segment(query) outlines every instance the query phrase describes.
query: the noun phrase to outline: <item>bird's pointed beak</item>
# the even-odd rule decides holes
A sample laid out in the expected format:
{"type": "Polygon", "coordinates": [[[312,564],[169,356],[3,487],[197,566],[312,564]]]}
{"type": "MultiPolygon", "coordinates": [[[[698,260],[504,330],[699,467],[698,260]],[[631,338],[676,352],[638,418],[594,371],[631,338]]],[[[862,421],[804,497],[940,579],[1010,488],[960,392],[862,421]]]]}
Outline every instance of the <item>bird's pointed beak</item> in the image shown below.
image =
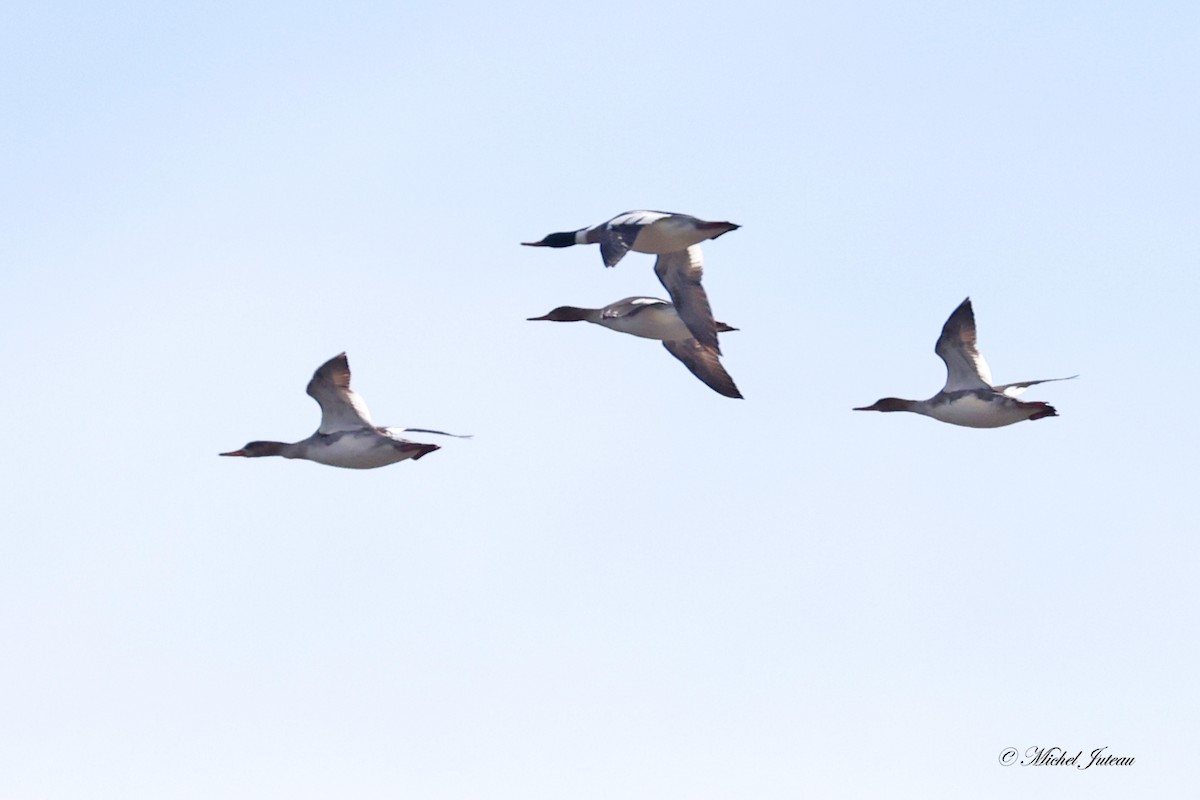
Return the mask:
{"type": "Polygon", "coordinates": [[[520,243],[524,246],[538,247],[542,247],[546,246],[545,241],[540,241],[536,242],[526,242],[520,243]]]}
{"type": "Polygon", "coordinates": [[[219,456],[226,456],[245,457],[247,452],[243,449],[239,449],[231,452],[219,453],[219,456]]]}
{"type": "Polygon", "coordinates": [[[866,407],[858,407],[851,409],[858,411],[869,411],[878,410],[877,407],[878,404],[874,404],[866,407]]]}
{"type": "Polygon", "coordinates": [[[529,318],[527,318],[527,321],[549,321],[549,314],[541,316],[529,318]]]}

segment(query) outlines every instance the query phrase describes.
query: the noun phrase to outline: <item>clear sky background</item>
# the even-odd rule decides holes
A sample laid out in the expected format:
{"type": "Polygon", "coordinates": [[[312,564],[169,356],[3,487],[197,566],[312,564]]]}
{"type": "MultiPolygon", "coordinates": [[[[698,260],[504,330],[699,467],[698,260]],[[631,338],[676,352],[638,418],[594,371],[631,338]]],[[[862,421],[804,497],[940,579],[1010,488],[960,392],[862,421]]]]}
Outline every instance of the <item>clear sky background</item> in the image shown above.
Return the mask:
{"type": "Polygon", "coordinates": [[[1200,11],[1194,3],[259,3],[9,3],[0,14],[0,346],[8,370],[0,559],[0,796],[11,798],[911,798],[1175,798],[1195,789],[1200,732],[1195,354],[1200,257],[1200,11]],[[639,208],[679,211],[744,226],[705,247],[706,283],[717,317],[741,329],[724,337],[725,364],[747,398],[734,402],[709,391],[658,345],[591,326],[525,322],[559,304],[601,305],[631,294],[663,295],[645,254],[604,270],[596,247],[536,251],[517,244],[639,208]],[[295,461],[218,459],[251,439],[301,440],[316,428],[319,410],[303,391],[315,367],[344,349],[377,423],[473,433],[420,461],[359,473],[295,461]],[[930,397],[945,379],[932,347],[947,315],[969,294],[996,381],[1082,375],[1028,391],[1062,416],[997,430],[959,429],[913,415],[851,413],[883,396],[930,397]],[[1136,757],[1132,768],[1001,767],[1001,750],[1039,746],[1136,757]]]}

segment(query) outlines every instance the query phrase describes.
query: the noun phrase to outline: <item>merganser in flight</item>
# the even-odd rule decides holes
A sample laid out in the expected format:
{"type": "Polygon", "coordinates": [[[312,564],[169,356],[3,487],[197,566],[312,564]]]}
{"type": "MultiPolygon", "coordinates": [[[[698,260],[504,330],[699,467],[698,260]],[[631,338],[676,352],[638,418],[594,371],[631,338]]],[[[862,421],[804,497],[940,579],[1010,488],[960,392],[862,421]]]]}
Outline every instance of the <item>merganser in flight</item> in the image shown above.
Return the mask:
{"type": "Polygon", "coordinates": [[[291,459],[304,459],[331,466],[355,469],[377,468],[408,459],[418,459],[440,448],[436,445],[409,441],[397,435],[406,431],[454,436],[440,431],[377,427],[372,423],[365,402],[350,387],[350,372],[346,355],[342,353],[328,361],[316,370],[305,391],[320,404],[322,415],[321,423],[316,433],[304,440],[293,443],[269,441],[252,441],[240,449],[218,455],[247,457],[280,456],[291,459]]]}
{"type": "Polygon", "coordinates": [[[890,412],[907,411],[925,415],[946,423],[976,428],[1001,427],[1025,420],[1034,420],[1058,415],[1054,407],[1043,401],[1026,402],[1015,399],[1027,387],[1041,383],[1074,378],[1045,379],[993,386],[989,367],[976,347],[976,328],[971,302],[968,296],[949,317],[935,346],[935,351],[946,364],[948,376],[944,388],[930,399],[917,401],[890,397],[881,399],[872,405],[853,410],[890,412]]]}
{"type": "MultiPolygon", "coordinates": [[[[719,353],[713,348],[699,343],[672,303],[657,298],[637,296],[625,298],[598,309],[561,306],[540,317],[528,318],[532,321],[544,320],[564,322],[587,321],[615,331],[650,339],[661,340],[665,348],[703,382],[715,391],[727,397],[736,398],[742,397],[733,381],[719,361],[719,353]]],[[[714,322],[715,333],[738,330],[721,322],[714,322]]]]}
{"type": "Polygon", "coordinates": [[[642,210],[626,212],[598,225],[573,231],[553,233],[536,242],[521,243],[527,246],[560,248],[581,244],[600,244],[601,254],[606,267],[614,267],[629,250],[658,255],[682,250],[708,239],[714,239],[741,226],[728,222],[708,222],[686,214],[642,210]]]}

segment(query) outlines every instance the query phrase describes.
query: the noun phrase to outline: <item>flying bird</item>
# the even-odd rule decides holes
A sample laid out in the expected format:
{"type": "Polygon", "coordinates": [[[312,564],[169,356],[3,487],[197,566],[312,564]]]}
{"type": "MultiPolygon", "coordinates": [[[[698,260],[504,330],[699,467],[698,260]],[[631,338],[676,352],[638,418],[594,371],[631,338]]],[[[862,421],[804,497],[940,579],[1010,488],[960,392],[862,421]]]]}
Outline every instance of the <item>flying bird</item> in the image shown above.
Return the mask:
{"type": "Polygon", "coordinates": [[[350,388],[350,371],[346,354],[341,352],[316,370],[305,391],[319,403],[322,414],[320,426],[313,435],[299,442],[252,441],[239,450],[218,454],[222,456],[248,457],[279,456],[291,459],[304,459],[331,466],[355,469],[377,468],[408,459],[418,459],[438,449],[438,445],[413,442],[400,437],[399,433],[412,432],[454,436],[441,431],[376,427],[362,398],[350,388]]]}
{"type": "MultiPolygon", "coordinates": [[[[718,352],[715,348],[701,344],[681,317],[674,304],[659,298],[636,296],[622,299],[599,309],[561,306],[540,317],[529,318],[530,322],[543,320],[563,322],[586,321],[616,331],[644,338],[661,340],[665,348],[703,382],[715,391],[727,397],[736,398],[742,397],[733,381],[720,362],[718,352]]],[[[714,333],[738,330],[722,322],[714,322],[714,333]]]]}
{"type": "Polygon", "coordinates": [[[989,367],[976,346],[976,328],[971,302],[968,296],[946,321],[934,350],[947,366],[947,380],[943,389],[930,399],[917,401],[890,397],[880,399],[872,405],[853,410],[887,412],[906,411],[925,415],[946,423],[976,428],[993,428],[1057,415],[1056,409],[1044,401],[1024,402],[1015,398],[1028,387],[1046,382],[1070,379],[1076,377],[1036,380],[993,386],[989,367]]]}
{"type": "Polygon", "coordinates": [[[581,244],[600,244],[602,258],[606,267],[614,267],[629,250],[658,255],[682,250],[706,240],[714,239],[741,226],[732,223],[704,221],[690,215],[656,211],[640,210],[625,212],[605,222],[575,231],[551,233],[539,241],[522,243],[527,246],[560,248],[581,244]]]}

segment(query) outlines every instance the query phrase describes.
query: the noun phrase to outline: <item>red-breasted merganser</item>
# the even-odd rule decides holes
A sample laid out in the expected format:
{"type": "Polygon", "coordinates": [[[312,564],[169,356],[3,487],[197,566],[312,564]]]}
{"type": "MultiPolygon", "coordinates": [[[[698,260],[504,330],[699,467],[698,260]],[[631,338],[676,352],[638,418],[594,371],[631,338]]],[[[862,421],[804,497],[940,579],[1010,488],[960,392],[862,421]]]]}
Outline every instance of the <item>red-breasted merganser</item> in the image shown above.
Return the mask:
{"type": "Polygon", "coordinates": [[[355,469],[377,468],[408,459],[418,459],[440,448],[436,445],[408,441],[398,435],[405,431],[453,436],[441,431],[376,427],[372,422],[364,400],[350,388],[350,372],[346,355],[342,353],[328,361],[316,370],[305,391],[321,405],[322,417],[318,431],[308,438],[298,442],[252,441],[239,450],[218,454],[222,456],[258,457],[277,456],[293,459],[304,459],[331,466],[355,469]]]}
{"type": "MultiPolygon", "coordinates": [[[[715,391],[727,397],[738,398],[742,397],[732,379],[720,363],[719,354],[714,348],[700,344],[681,318],[673,304],[662,299],[638,296],[625,298],[598,309],[569,306],[561,306],[540,317],[528,318],[532,321],[543,320],[564,322],[587,321],[619,332],[650,339],[661,340],[665,348],[680,361],[698,378],[715,391]]],[[[737,330],[722,322],[714,322],[715,332],[725,332],[737,330]]]]}
{"type": "Polygon", "coordinates": [[[1026,402],[1015,399],[1026,387],[1041,383],[1075,378],[1045,379],[993,386],[989,367],[976,346],[976,328],[971,302],[968,296],[949,317],[935,346],[935,351],[946,364],[948,376],[945,386],[938,394],[927,400],[916,401],[890,397],[881,399],[872,405],[853,410],[886,412],[906,411],[922,414],[947,423],[976,428],[1002,427],[1021,421],[1057,416],[1056,410],[1045,401],[1026,402]]]}
{"type": "Polygon", "coordinates": [[[686,214],[642,210],[626,212],[598,225],[574,231],[553,233],[536,242],[521,243],[527,246],[560,248],[581,244],[600,244],[602,257],[606,267],[614,267],[629,250],[658,255],[682,250],[708,239],[714,239],[741,226],[728,222],[708,222],[686,214]]]}

